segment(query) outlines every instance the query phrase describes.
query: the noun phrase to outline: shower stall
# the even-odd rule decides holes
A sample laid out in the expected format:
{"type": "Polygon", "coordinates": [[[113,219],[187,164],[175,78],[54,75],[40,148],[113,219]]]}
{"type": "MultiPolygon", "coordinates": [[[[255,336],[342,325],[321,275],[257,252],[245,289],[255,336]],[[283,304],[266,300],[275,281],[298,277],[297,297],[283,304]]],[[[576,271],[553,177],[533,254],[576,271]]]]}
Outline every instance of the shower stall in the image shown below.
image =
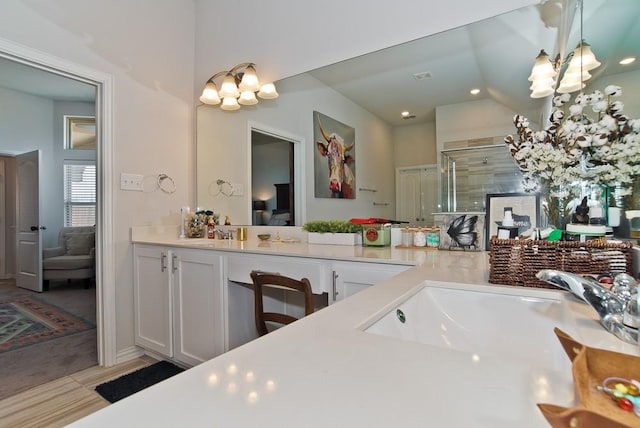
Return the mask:
{"type": "Polygon", "coordinates": [[[482,212],[486,210],[485,203],[487,194],[522,192],[522,175],[505,144],[488,145],[447,150],[441,151],[441,179],[442,211],[451,212],[482,212]]]}

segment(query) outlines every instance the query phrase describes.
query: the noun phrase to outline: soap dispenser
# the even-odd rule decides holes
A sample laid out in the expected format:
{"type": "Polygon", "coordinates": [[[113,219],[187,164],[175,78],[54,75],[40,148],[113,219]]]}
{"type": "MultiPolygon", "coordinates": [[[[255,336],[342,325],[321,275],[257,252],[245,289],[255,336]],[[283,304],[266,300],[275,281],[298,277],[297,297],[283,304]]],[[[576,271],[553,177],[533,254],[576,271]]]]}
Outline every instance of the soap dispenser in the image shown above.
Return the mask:
{"type": "Polygon", "coordinates": [[[501,223],[498,227],[498,233],[497,237],[500,239],[515,239],[518,235],[518,227],[514,225],[514,221],[512,213],[512,210],[509,208],[504,210],[504,217],[501,223]]]}

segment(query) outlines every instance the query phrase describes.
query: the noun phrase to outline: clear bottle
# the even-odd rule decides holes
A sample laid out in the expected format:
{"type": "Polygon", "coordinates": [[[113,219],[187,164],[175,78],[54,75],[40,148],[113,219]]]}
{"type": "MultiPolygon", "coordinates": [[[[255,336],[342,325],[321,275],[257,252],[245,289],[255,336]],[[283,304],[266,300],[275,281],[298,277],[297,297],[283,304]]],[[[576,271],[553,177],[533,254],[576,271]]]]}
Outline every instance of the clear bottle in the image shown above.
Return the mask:
{"type": "Polygon", "coordinates": [[[210,239],[214,239],[215,237],[215,223],[213,215],[212,215],[208,217],[207,232],[207,238],[210,239]]]}

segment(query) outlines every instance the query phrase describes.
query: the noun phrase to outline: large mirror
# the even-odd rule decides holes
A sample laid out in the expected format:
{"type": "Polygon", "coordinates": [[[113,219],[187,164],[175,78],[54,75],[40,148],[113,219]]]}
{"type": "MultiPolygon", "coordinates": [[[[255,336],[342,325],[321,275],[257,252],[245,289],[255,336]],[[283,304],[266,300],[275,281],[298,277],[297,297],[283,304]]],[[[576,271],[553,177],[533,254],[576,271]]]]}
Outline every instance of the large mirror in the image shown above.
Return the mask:
{"type": "MultiPolygon", "coordinates": [[[[197,114],[197,205],[231,216],[232,224],[255,222],[254,201],[277,199],[275,183],[262,184],[259,196],[252,189],[252,132],[264,128],[268,133],[293,143],[294,150],[291,192],[296,205],[293,225],[316,219],[363,217],[384,217],[392,219],[396,216],[396,177],[399,170],[440,164],[442,151],[472,147],[479,141],[501,142],[503,137],[514,132],[512,118],[515,113],[526,115],[535,127],[542,125],[550,108],[550,99],[531,99],[528,78],[535,58],[542,48],[552,55],[570,52],[582,36],[592,47],[603,66],[593,71],[586,90],[601,89],[612,82],[623,87],[625,110],[631,117],[640,117],[638,94],[640,61],[624,66],[617,63],[624,57],[638,55],[640,4],[637,0],[585,0],[581,20],[577,1],[550,0],[471,24],[322,68],[276,82],[281,98],[234,112],[223,112],[217,107],[199,106],[197,114]],[[316,154],[312,116],[314,110],[355,128],[357,172],[354,201],[314,198],[314,158],[316,154]],[[238,184],[243,190],[230,197],[217,192],[216,183],[219,179],[238,184]],[[474,88],[480,90],[476,95],[469,92],[474,88]],[[264,193],[270,186],[272,193],[264,193]]],[[[268,164],[270,160],[262,155],[259,160],[268,164]]],[[[441,205],[432,210],[447,210],[441,205]]],[[[267,201],[267,211],[273,209],[267,201]]],[[[259,222],[266,220],[261,213],[259,222]]]]}

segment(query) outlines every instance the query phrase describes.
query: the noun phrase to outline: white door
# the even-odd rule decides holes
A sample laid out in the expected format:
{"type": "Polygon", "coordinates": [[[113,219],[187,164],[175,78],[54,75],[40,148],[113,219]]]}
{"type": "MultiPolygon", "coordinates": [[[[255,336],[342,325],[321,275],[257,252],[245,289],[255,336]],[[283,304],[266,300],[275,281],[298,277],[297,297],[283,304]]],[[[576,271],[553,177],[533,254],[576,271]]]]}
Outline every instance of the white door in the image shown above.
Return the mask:
{"type": "Polygon", "coordinates": [[[438,177],[437,168],[434,164],[418,167],[400,168],[396,170],[396,216],[398,220],[410,222],[412,225],[427,226],[435,225],[432,213],[439,211],[438,200],[438,177]]]}
{"type": "Polygon", "coordinates": [[[398,221],[407,221],[413,225],[419,225],[422,221],[421,201],[420,194],[420,171],[416,169],[414,170],[399,170],[397,173],[397,189],[396,193],[397,209],[396,216],[398,221]]]}
{"type": "Polygon", "coordinates": [[[39,208],[40,204],[40,184],[39,173],[40,151],[36,150],[16,156],[17,180],[17,236],[16,267],[17,275],[16,286],[34,291],[42,292],[42,241],[40,231],[46,228],[40,224],[39,208]]]}

